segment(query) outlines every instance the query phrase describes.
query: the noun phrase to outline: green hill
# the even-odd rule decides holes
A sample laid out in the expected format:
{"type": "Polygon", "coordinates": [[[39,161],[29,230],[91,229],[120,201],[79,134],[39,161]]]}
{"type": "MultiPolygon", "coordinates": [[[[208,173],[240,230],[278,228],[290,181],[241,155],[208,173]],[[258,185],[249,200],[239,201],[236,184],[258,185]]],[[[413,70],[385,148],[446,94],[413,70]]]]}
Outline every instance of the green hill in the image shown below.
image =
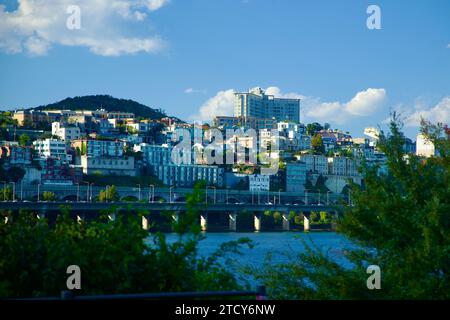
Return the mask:
{"type": "Polygon", "coordinates": [[[114,98],[114,97],[107,95],[91,95],[89,96],[78,96],[71,98],[67,98],[58,102],[33,108],[35,110],[52,110],[56,109],[73,110],[91,110],[104,109],[108,111],[117,111],[134,113],[136,117],[141,117],[153,119],[159,119],[167,116],[163,110],[159,109],[154,109],[132,100],[114,98]]]}

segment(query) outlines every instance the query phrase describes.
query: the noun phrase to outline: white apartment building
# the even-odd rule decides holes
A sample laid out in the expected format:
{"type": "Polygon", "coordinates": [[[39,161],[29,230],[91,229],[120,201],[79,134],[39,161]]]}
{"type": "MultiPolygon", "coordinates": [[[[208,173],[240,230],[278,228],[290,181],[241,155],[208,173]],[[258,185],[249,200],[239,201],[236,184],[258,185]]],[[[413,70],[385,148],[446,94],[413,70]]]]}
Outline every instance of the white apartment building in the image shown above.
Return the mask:
{"type": "Polygon", "coordinates": [[[78,139],[81,137],[80,128],[76,126],[65,125],[59,122],[53,122],[52,125],[52,135],[59,137],[59,138],[67,143],[69,143],[73,140],[78,139]]]}
{"type": "Polygon", "coordinates": [[[270,175],[254,174],[256,175],[249,175],[249,190],[252,191],[269,191],[270,189],[270,175]]]}
{"type": "Polygon", "coordinates": [[[256,87],[244,93],[235,93],[235,106],[234,113],[235,117],[242,117],[245,119],[253,118],[274,119],[277,121],[284,121],[286,120],[296,122],[300,122],[300,99],[292,99],[276,98],[272,95],[266,95],[263,89],[256,87]]]}
{"type": "Polygon", "coordinates": [[[432,141],[431,141],[421,134],[419,134],[418,136],[417,134],[416,145],[416,154],[417,156],[430,157],[435,155],[435,147],[432,141]]]}
{"type": "Polygon", "coordinates": [[[328,160],[326,156],[320,155],[302,155],[298,157],[300,161],[304,162],[306,165],[306,169],[307,173],[315,173],[325,175],[323,174],[328,174],[328,160]]]}
{"type": "Polygon", "coordinates": [[[199,165],[155,165],[153,168],[153,174],[166,185],[170,186],[191,187],[198,181],[203,180],[209,185],[223,186],[224,176],[224,169],[217,166],[199,165]]]}
{"type": "Polygon", "coordinates": [[[146,165],[165,165],[172,164],[171,159],[171,149],[166,145],[153,145],[145,143],[140,143],[142,144],[136,145],[133,148],[135,152],[142,152],[143,158],[146,165]]]}
{"type": "Polygon", "coordinates": [[[360,162],[360,161],[345,157],[330,157],[329,159],[328,157],[329,171],[330,176],[331,175],[348,176],[358,176],[359,174],[358,169],[360,162]]]}
{"type": "Polygon", "coordinates": [[[133,122],[135,123],[130,123],[126,124],[127,128],[131,128],[136,131],[141,133],[146,132],[148,132],[150,129],[151,124],[147,122],[133,122]]]}
{"type": "Polygon", "coordinates": [[[311,137],[305,134],[305,129],[303,125],[292,122],[278,122],[277,127],[279,132],[281,143],[279,148],[283,150],[296,151],[307,150],[311,149],[311,137]]]}
{"type": "Polygon", "coordinates": [[[46,139],[44,140],[37,140],[33,142],[34,149],[40,158],[48,158],[50,157],[63,160],[68,160],[67,157],[66,145],[64,141],[53,139],[46,139]]]}

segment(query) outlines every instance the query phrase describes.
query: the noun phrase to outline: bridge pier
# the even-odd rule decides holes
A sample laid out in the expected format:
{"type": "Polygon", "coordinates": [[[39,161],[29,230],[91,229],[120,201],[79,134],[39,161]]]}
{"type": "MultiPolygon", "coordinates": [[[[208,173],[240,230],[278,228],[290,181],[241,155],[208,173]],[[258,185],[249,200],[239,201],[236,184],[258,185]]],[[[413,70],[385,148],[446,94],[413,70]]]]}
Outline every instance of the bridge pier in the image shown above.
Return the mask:
{"type": "Polygon", "coordinates": [[[142,228],[145,230],[149,230],[149,223],[148,219],[144,214],[142,217],[142,228]]]}
{"type": "Polygon", "coordinates": [[[309,216],[308,216],[305,214],[303,214],[304,218],[304,232],[309,232],[310,228],[310,223],[309,216]]]}
{"type": "Polygon", "coordinates": [[[200,219],[201,231],[207,231],[207,227],[208,221],[207,213],[204,213],[200,215],[200,219]]]}
{"type": "Polygon", "coordinates": [[[257,214],[255,214],[254,217],[254,226],[255,232],[257,232],[261,231],[261,216],[257,214]]]}
{"type": "Polygon", "coordinates": [[[231,213],[227,216],[229,216],[229,231],[233,231],[236,232],[237,230],[237,214],[235,213],[231,213]]]}
{"type": "Polygon", "coordinates": [[[283,231],[290,231],[290,214],[288,213],[283,213],[282,216],[282,223],[283,231]]]}

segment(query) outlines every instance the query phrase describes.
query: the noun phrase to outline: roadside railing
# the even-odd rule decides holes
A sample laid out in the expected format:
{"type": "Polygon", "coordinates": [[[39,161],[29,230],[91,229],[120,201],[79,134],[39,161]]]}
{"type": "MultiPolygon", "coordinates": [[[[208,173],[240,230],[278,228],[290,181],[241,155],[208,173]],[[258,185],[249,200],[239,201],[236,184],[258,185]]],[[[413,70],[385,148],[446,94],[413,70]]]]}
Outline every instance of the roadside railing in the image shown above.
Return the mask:
{"type": "Polygon", "coordinates": [[[218,291],[196,292],[172,292],[150,293],[128,294],[95,295],[83,295],[77,296],[71,291],[62,291],[60,297],[47,297],[23,299],[20,300],[30,300],[37,301],[54,300],[77,301],[89,301],[112,300],[155,300],[178,299],[194,299],[217,298],[240,297],[254,297],[258,300],[267,300],[266,290],[265,286],[257,286],[256,291],[218,291]]]}

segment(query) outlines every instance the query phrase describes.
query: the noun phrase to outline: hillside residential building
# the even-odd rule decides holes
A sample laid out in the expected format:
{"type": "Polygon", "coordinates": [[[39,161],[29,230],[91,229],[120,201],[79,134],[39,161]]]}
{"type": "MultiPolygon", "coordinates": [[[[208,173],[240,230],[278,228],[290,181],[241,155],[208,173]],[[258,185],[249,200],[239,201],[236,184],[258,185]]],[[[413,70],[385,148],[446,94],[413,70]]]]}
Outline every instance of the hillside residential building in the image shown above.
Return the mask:
{"type": "Polygon", "coordinates": [[[52,125],[52,135],[59,137],[59,138],[67,143],[69,143],[73,140],[80,139],[81,135],[79,127],[72,125],[66,125],[59,122],[53,122],[52,125]]]}
{"type": "Polygon", "coordinates": [[[124,150],[124,144],[122,141],[114,140],[105,140],[93,139],[85,138],[85,139],[72,140],[72,147],[80,152],[81,155],[85,155],[88,157],[102,157],[106,156],[113,157],[122,157],[124,150]]]}
{"type": "Polygon", "coordinates": [[[325,175],[323,174],[328,174],[328,160],[326,156],[320,155],[302,155],[298,157],[300,161],[305,162],[306,166],[306,169],[307,173],[315,173],[325,175]]]}
{"type": "Polygon", "coordinates": [[[69,160],[68,157],[65,142],[60,140],[48,138],[44,140],[37,140],[33,142],[34,148],[38,156],[42,158],[50,158],[59,159],[63,161],[69,160]]]}
{"type": "Polygon", "coordinates": [[[0,147],[0,158],[6,160],[6,163],[10,165],[26,165],[31,164],[33,154],[31,147],[24,147],[16,145],[5,145],[0,147]]]}
{"type": "Polygon", "coordinates": [[[134,146],[134,152],[142,152],[143,160],[145,164],[149,166],[156,165],[165,165],[172,164],[171,159],[171,149],[166,145],[154,145],[143,143],[134,146]]]}
{"type": "Polygon", "coordinates": [[[252,191],[269,191],[270,189],[270,175],[254,174],[256,175],[250,175],[248,176],[249,180],[249,190],[252,191]]]}
{"type": "Polygon", "coordinates": [[[419,134],[418,136],[417,134],[416,145],[416,154],[417,156],[430,157],[435,155],[435,147],[432,141],[431,141],[421,134],[419,134]]]}
{"type": "Polygon", "coordinates": [[[90,157],[85,155],[80,157],[80,163],[83,173],[88,175],[93,174],[111,175],[130,176],[136,176],[136,171],[134,157],[126,157],[128,156],[120,157],[102,156],[94,157],[90,157]]]}
{"type": "Polygon", "coordinates": [[[288,163],[286,166],[286,191],[289,192],[297,192],[295,193],[303,194],[305,190],[306,178],[307,173],[306,168],[306,163],[302,162],[295,163],[288,163]]]}
{"type": "Polygon", "coordinates": [[[59,121],[61,118],[61,114],[55,114],[44,111],[28,110],[17,110],[13,115],[13,119],[17,120],[18,125],[21,126],[27,125],[27,126],[31,125],[31,126],[35,125],[39,123],[51,123],[55,121],[59,121]]]}
{"type": "Polygon", "coordinates": [[[359,159],[355,160],[347,157],[329,157],[328,160],[329,170],[329,174],[331,175],[348,176],[359,176],[358,168],[360,164],[360,160],[359,159]]]}
{"type": "Polygon", "coordinates": [[[199,180],[205,180],[208,185],[223,186],[224,176],[224,169],[217,166],[199,165],[155,165],[153,168],[153,174],[166,185],[172,186],[191,187],[199,180]]]}
{"type": "Polygon", "coordinates": [[[272,95],[266,95],[263,89],[256,87],[244,93],[235,93],[235,102],[234,117],[243,117],[245,123],[252,118],[265,119],[274,119],[278,122],[288,120],[286,121],[300,122],[300,99],[294,99],[276,98],[272,95]]]}

